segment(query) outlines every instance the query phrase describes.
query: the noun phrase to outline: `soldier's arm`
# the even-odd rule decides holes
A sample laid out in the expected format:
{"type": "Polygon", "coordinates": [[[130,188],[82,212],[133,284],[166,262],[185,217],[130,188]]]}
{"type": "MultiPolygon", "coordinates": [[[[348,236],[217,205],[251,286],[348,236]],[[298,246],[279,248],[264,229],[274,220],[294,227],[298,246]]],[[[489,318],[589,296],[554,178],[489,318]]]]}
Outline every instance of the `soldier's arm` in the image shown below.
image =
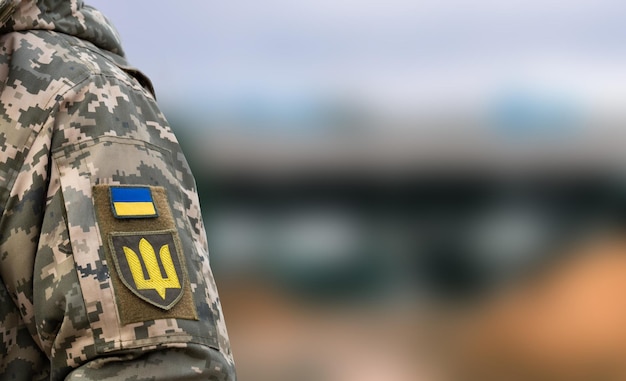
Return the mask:
{"type": "Polygon", "coordinates": [[[40,138],[43,150],[48,149],[46,205],[42,213],[41,232],[34,264],[33,289],[33,306],[37,340],[50,359],[53,379],[108,380],[140,379],[153,380],[200,379],[231,380],[235,378],[232,358],[215,283],[210,269],[206,239],[194,180],[173,134],[151,95],[141,84],[118,68],[112,66],[104,72],[92,73],[60,96],[40,138]]]}

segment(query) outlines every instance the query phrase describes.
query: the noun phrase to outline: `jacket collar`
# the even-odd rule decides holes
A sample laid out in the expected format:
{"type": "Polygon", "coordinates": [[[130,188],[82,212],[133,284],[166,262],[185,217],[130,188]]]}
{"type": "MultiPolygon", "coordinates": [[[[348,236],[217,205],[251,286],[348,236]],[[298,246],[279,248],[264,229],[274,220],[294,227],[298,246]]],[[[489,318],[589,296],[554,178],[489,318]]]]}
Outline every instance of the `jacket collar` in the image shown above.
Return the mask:
{"type": "Polygon", "coordinates": [[[114,27],[101,12],[92,7],[85,5],[82,0],[0,0],[0,35],[15,31],[36,30],[51,30],[75,36],[88,41],[103,49],[122,56],[124,55],[121,45],[119,35],[114,27]]]}

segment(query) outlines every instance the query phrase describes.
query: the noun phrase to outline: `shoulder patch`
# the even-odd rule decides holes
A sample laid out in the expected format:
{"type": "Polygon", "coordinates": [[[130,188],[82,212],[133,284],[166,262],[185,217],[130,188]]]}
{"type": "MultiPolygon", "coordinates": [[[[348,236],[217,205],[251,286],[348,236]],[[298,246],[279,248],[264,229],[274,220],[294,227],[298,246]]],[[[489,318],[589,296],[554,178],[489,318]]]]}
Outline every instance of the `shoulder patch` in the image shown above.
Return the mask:
{"type": "Polygon", "coordinates": [[[172,231],[161,231],[159,232],[122,233],[110,233],[109,238],[109,246],[114,264],[122,283],[137,296],[147,302],[162,309],[169,310],[179,301],[183,294],[183,282],[186,277],[182,267],[182,260],[180,256],[180,248],[177,244],[172,231]]]}
{"type": "Polygon", "coordinates": [[[112,186],[108,189],[110,190],[111,208],[113,213],[116,218],[151,218],[158,217],[157,209],[150,188],[141,186],[112,186]]]}
{"type": "Polygon", "coordinates": [[[93,197],[98,222],[121,323],[126,324],[156,319],[175,318],[197,320],[197,315],[187,275],[184,249],[181,244],[170,208],[165,189],[161,187],[143,186],[121,186],[95,185],[93,189],[93,197]],[[134,203],[143,203],[143,206],[129,205],[134,203]]]}

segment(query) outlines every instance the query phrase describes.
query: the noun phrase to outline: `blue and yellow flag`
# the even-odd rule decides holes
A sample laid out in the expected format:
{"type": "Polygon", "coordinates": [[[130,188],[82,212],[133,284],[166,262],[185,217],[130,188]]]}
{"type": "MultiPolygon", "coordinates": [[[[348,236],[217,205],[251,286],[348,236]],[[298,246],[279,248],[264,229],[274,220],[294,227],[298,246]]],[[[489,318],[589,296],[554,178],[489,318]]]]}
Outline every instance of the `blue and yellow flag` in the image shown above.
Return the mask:
{"type": "Polygon", "coordinates": [[[158,215],[154,201],[149,187],[133,187],[125,186],[123,187],[111,187],[110,190],[112,211],[116,218],[146,218],[157,217],[158,215]]]}

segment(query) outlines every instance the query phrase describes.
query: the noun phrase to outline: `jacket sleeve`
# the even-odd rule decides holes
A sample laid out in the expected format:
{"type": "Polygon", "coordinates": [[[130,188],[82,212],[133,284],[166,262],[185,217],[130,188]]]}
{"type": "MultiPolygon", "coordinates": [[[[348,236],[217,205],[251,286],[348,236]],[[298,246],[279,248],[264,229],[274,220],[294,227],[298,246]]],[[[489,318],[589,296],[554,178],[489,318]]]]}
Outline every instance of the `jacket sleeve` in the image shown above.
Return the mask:
{"type": "Polygon", "coordinates": [[[45,207],[41,210],[40,231],[33,266],[33,316],[24,319],[32,322],[36,340],[50,360],[52,380],[178,380],[235,380],[234,365],[215,283],[210,269],[207,245],[194,179],[172,132],[151,95],[132,77],[112,66],[106,72],[87,75],[58,97],[53,110],[33,145],[32,159],[46,181],[39,191],[39,197],[45,199],[45,207]],[[35,152],[48,152],[38,159],[35,152]]]}

